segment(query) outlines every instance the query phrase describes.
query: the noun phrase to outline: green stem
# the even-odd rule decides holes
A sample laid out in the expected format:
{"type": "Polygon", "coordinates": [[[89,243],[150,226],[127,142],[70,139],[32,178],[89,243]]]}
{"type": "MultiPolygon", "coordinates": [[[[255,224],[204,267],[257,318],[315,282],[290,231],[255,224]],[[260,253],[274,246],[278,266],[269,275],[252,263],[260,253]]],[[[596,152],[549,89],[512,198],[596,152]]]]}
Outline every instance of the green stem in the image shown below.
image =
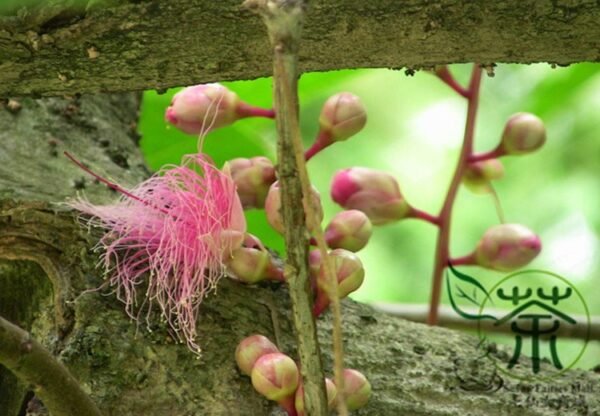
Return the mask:
{"type": "Polygon", "coordinates": [[[323,370],[315,323],[312,313],[312,294],[310,286],[308,262],[309,240],[310,236],[307,229],[307,218],[311,219],[313,210],[310,197],[308,179],[304,163],[299,124],[297,87],[298,73],[298,46],[303,16],[303,0],[246,0],[244,5],[260,13],[266,25],[273,50],[273,78],[275,113],[278,136],[278,175],[281,192],[281,211],[285,227],[284,233],[287,256],[285,274],[292,302],[292,314],[296,335],[298,353],[301,364],[300,368],[304,387],[304,402],[307,415],[326,416],[328,412],[323,370]]]}
{"type": "Polygon", "coordinates": [[[482,74],[482,70],[480,66],[475,63],[472,73],[470,83],[465,96],[468,101],[467,115],[465,129],[463,144],[462,148],[453,177],[440,212],[438,216],[439,226],[435,256],[435,262],[432,279],[432,286],[428,317],[427,321],[429,325],[436,325],[438,318],[438,310],[441,298],[441,293],[443,277],[443,273],[448,263],[449,257],[449,246],[451,219],[452,211],[455,200],[464,172],[468,165],[471,156],[473,152],[473,147],[475,127],[475,123],[479,101],[479,92],[482,74]]]}
{"type": "Polygon", "coordinates": [[[67,368],[39,343],[32,339],[26,331],[0,317],[0,363],[5,366],[17,376],[34,387],[34,392],[42,401],[52,416],[78,416],[82,415],[101,416],[100,412],[96,406],[83,390],[79,383],[70,373],[67,368]]]}

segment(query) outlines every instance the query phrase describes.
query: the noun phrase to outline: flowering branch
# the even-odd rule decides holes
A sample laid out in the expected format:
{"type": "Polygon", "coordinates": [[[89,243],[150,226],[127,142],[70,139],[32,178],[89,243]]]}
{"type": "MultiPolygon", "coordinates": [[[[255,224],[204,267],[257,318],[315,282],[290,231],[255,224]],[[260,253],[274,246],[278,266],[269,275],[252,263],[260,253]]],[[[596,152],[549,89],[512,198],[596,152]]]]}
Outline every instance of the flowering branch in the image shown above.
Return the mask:
{"type": "Polygon", "coordinates": [[[427,323],[431,325],[436,325],[438,318],[438,311],[441,294],[443,276],[443,272],[448,263],[449,257],[449,241],[452,210],[459,187],[473,151],[473,146],[475,127],[475,122],[479,101],[479,92],[482,74],[482,70],[479,65],[475,65],[473,69],[469,85],[463,96],[467,99],[468,103],[467,116],[463,144],[460,156],[450,185],[440,212],[437,217],[439,229],[438,233],[435,256],[435,262],[432,279],[432,289],[430,301],[430,305],[427,323]]]}
{"type": "Polygon", "coordinates": [[[13,324],[0,317],[0,363],[16,374],[20,378],[33,386],[35,392],[53,416],[75,416],[80,415],[101,416],[100,412],[96,406],[85,393],[75,378],[69,373],[68,369],[40,344],[31,338],[30,334],[13,324]]]}
{"type": "Polygon", "coordinates": [[[315,323],[312,314],[308,261],[309,236],[305,212],[309,223],[315,219],[300,137],[297,90],[298,68],[298,44],[304,11],[302,0],[292,1],[264,0],[247,0],[243,5],[258,12],[264,19],[272,46],[274,63],[273,67],[274,97],[278,135],[278,173],[281,192],[281,212],[285,226],[284,233],[287,251],[286,278],[289,284],[294,325],[296,330],[297,346],[300,359],[304,391],[304,404],[307,415],[328,415],[323,371],[315,323]],[[298,203],[301,199],[304,203],[304,207],[298,203]]]}

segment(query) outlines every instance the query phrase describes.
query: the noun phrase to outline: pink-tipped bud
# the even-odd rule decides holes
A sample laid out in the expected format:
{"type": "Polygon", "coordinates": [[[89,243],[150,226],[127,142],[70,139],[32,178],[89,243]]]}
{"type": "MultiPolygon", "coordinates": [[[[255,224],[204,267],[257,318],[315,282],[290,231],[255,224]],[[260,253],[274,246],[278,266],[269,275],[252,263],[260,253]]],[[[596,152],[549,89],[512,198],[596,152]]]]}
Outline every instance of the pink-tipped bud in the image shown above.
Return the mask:
{"type": "Polygon", "coordinates": [[[336,214],[327,227],[325,231],[325,238],[328,246],[333,249],[340,248],[355,252],[359,251],[366,246],[372,234],[372,225],[370,220],[362,211],[356,210],[348,210],[336,214]]]}
{"type": "Polygon", "coordinates": [[[331,194],[333,200],[346,209],[354,209],[364,212],[374,225],[380,225],[403,219],[410,213],[411,208],[402,195],[397,182],[392,176],[384,172],[366,168],[355,167],[346,169],[337,172],[332,181],[331,194]]]}
{"type": "Polygon", "coordinates": [[[256,283],[265,279],[276,280],[283,280],[283,274],[282,265],[277,262],[269,252],[265,249],[246,247],[240,247],[232,252],[230,257],[225,264],[227,267],[227,274],[234,279],[251,284],[256,283]]]}
{"type": "Polygon", "coordinates": [[[367,117],[365,108],[359,98],[355,95],[347,92],[332,95],[325,103],[322,109],[319,120],[321,131],[329,133],[328,135],[331,142],[345,140],[362,130],[366,123],[367,117]]]}
{"type": "Polygon", "coordinates": [[[526,227],[518,224],[501,224],[490,228],[486,231],[479,242],[475,251],[475,258],[478,265],[488,268],[506,272],[515,270],[526,265],[536,257],[541,250],[541,242],[538,236],[526,227]]]}
{"type": "Polygon", "coordinates": [[[275,169],[273,164],[267,157],[255,157],[250,159],[244,158],[237,158],[227,162],[231,175],[236,185],[238,194],[243,205],[244,209],[259,208],[264,207],[266,197],[270,187],[276,179],[275,169]]]}
{"type": "Polygon", "coordinates": [[[239,103],[239,98],[236,94],[220,84],[214,83],[193,86],[185,88],[174,95],[170,105],[167,109],[165,115],[166,120],[173,125],[184,132],[190,134],[199,134],[217,128],[228,125],[240,118],[236,109],[239,103]]]}
{"type": "MultiPolygon", "coordinates": [[[[332,410],[335,408],[337,401],[337,388],[333,382],[333,381],[328,378],[325,378],[326,393],[328,404],[328,410],[332,410]]],[[[297,413],[297,416],[305,416],[304,403],[304,396],[303,385],[301,382],[295,394],[295,409],[297,413]]]]}
{"type": "Polygon", "coordinates": [[[504,174],[504,169],[502,163],[497,159],[489,159],[483,161],[475,162],[468,165],[463,177],[463,183],[472,191],[476,193],[485,193],[490,191],[490,181],[501,179],[504,174]]]}
{"type": "Polygon", "coordinates": [[[261,356],[254,364],[251,373],[252,384],[257,391],[268,399],[273,401],[280,402],[290,398],[293,400],[294,395],[299,383],[299,371],[297,365],[291,358],[284,354],[280,353],[271,353],[261,356]]]}
{"type": "Polygon", "coordinates": [[[365,406],[370,398],[371,392],[371,385],[365,376],[359,371],[352,369],[344,369],[343,373],[344,383],[344,393],[343,397],[345,398],[348,410],[355,410],[365,406]]]}
{"type": "MultiPolygon", "coordinates": [[[[281,194],[278,181],[275,181],[270,188],[265,203],[265,211],[267,219],[272,228],[281,234],[283,234],[285,229],[281,212],[281,194]]],[[[311,193],[313,207],[315,207],[317,216],[318,224],[307,224],[310,231],[317,226],[319,226],[323,218],[323,214],[319,192],[313,187],[311,187],[312,195],[311,193]]]]}
{"type": "Polygon", "coordinates": [[[279,352],[278,348],[267,338],[261,335],[256,334],[243,339],[238,345],[235,352],[235,358],[238,366],[243,374],[250,376],[253,368],[257,360],[264,355],[279,352]]]}
{"type": "MultiPolygon", "coordinates": [[[[337,289],[338,297],[342,299],[358,289],[363,284],[365,273],[362,263],[356,254],[344,249],[334,249],[329,254],[330,260],[332,261],[335,274],[338,282],[337,289]]],[[[328,291],[330,283],[326,273],[326,267],[322,261],[317,278],[317,283],[318,289],[313,311],[314,315],[317,316],[329,305],[330,301],[328,291]]]]}
{"type": "Polygon", "coordinates": [[[508,120],[505,126],[500,145],[505,154],[511,155],[528,153],[536,150],[542,146],[546,139],[546,132],[545,127],[541,119],[534,115],[529,113],[518,113],[511,116],[508,120]]]}

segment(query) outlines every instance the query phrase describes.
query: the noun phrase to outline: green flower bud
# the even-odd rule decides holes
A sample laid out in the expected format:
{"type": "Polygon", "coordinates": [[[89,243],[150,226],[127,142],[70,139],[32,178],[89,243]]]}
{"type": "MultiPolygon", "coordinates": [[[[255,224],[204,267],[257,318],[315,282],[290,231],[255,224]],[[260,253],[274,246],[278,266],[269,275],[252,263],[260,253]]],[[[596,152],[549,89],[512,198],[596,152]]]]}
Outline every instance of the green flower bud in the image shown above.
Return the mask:
{"type": "MultiPolygon", "coordinates": [[[[284,234],[284,225],[281,210],[281,197],[280,193],[279,182],[277,181],[271,185],[265,203],[265,211],[267,219],[272,228],[281,234],[284,234]]],[[[315,187],[311,187],[312,192],[311,196],[313,205],[316,209],[316,215],[319,223],[314,225],[319,227],[323,217],[323,213],[319,193],[315,187]]],[[[309,226],[309,231],[313,231],[310,228],[310,224],[306,224],[309,226]]]]}
{"type": "MultiPolygon", "coordinates": [[[[337,292],[340,299],[344,298],[359,288],[364,280],[365,272],[361,261],[355,254],[347,250],[341,249],[335,249],[328,254],[333,262],[334,269],[338,283],[337,292]]],[[[325,271],[325,267],[322,262],[317,279],[317,297],[313,309],[313,314],[318,317],[329,304],[330,300],[328,294],[329,283],[325,271]]]]}
{"type": "Polygon", "coordinates": [[[324,103],[319,120],[321,131],[330,132],[331,141],[336,141],[345,140],[362,130],[366,123],[367,118],[365,109],[359,98],[355,95],[347,92],[343,92],[332,96],[324,103]]]}
{"type": "Polygon", "coordinates": [[[278,348],[267,338],[261,335],[256,334],[243,339],[238,345],[235,352],[235,359],[240,370],[246,375],[250,376],[254,365],[258,359],[264,355],[279,352],[278,348]]]}
{"type": "MultiPolygon", "coordinates": [[[[333,382],[333,381],[328,378],[325,378],[326,393],[327,397],[328,405],[328,410],[333,410],[337,403],[337,388],[333,382]]],[[[296,391],[295,398],[295,409],[297,413],[297,416],[305,416],[304,401],[304,394],[302,382],[296,391]]]]}
{"type": "Polygon", "coordinates": [[[238,194],[243,205],[244,209],[259,208],[263,208],[267,194],[272,183],[276,181],[275,169],[272,162],[265,157],[255,157],[250,159],[244,158],[237,158],[227,162],[232,178],[236,185],[238,194]]]}
{"type": "Polygon", "coordinates": [[[352,369],[344,369],[343,373],[344,383],[344,396],[349,410],[355,410],[365,406],[370,398],[371,392],[371,385],[365,376],[359,371],[352,369]]]}
{"type": "Polygon", "coordinates": [[[517,113],[510,117],[505,126],[500,145],[505,153],[509,155],[523,154],[535,151],[543,145],[546,139],[546,132],[545,127],[541,119],[534,115],[529,113],[517,113]]]}
{"type": "Polygon", "coordinates": [[[334,249],[339,248],[345,249],[353,252],[357,252],[366,246],[372,234],[372,224],[366,214],[358,210],[348,210],[336,214],[327,227],[325,231],[325,239],[329,247],[334,249]]]}
{"type": "Polygon", "coordinates": [[[463,178],[463,182],[473,193],[486,193],[490,191],[490,181],[501,179],[504,174],[504,169],[502,163],[497,159],[489,159],[487,160],[471,163],[470,163],[465,171],[463,178]]]}
{"type": "Polygon", "coordinates": [[[278,402],[288,399],[294,395],[299,383],[299,371],[295,362],[289,357],[279,352],[262,355],[255,363],[252,369],[251,375],[252,383],[257,392],[258,392],[270,400],[278,402]]]}

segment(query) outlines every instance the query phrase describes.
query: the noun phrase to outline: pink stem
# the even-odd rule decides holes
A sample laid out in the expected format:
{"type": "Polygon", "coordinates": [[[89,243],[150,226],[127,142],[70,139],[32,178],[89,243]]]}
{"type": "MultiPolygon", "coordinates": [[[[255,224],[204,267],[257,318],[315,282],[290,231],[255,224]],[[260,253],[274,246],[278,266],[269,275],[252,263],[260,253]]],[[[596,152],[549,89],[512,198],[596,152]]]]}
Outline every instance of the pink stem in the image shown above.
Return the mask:
{"type": "Polygon", "coordinates": [[[461,257],[449,259],[449,263],[453,266],[460,266],[477,265],[476,257],[474,252],[467,255],[461,257]]]}
{"type": "Polygon", "coordinates": [[[475,128],[475,123],[479,101],[479,93],[481,82],[482,70],[480,66],[475,64],[473,69],[469,86],[466,95],[468,102],[467,114],[463,144],[455,172],[439,215],[439,229],[436,248],[434,269],[432,279],[432,288],[427,321],[429,325],[436,325],[438,320],[438,311],[441,297],[441,293],[443,278],[443,272],[448,263],[449,255],[449,244],[451,215],[453,206],[464,172],[468,165],[469,159],[472,154],[475,128]]]}
{"type": "Polygon", "coordinates": [[[410,211],[409,217],[417,219],[423,220],[437,226],[439,226],[439,218],[424,211],[419,210],[415,208],[412,208],[411,213],[410,211]]]}
{"type": "Polygon", "coordinates": [[[450,72],[447,66],[443,66],[443,67],[436,70],[436,75],[446,84],[450,87],[457,93],[465,98],[469,99],[470,91],[462,87],[454,78],[450,72]]]}
{"type": "Polygon", "coordinates": [[[237,107],[236,111],[240,117],[261,117],[273,119],[275,118],[275,111],[272,109],[265,109],[258,107],[252,106],[246,103],[240,102],[237,107]]]}
{"type": "Polygon", "coordinates": [[[470,162],[468,163],[473,163],[492,159],[500,157],[505,155],[506,154],[503,148],[499,146],[499,147],[491,151],[478,154],[474,154],[470,156],[468,160],[470,162]]]}

